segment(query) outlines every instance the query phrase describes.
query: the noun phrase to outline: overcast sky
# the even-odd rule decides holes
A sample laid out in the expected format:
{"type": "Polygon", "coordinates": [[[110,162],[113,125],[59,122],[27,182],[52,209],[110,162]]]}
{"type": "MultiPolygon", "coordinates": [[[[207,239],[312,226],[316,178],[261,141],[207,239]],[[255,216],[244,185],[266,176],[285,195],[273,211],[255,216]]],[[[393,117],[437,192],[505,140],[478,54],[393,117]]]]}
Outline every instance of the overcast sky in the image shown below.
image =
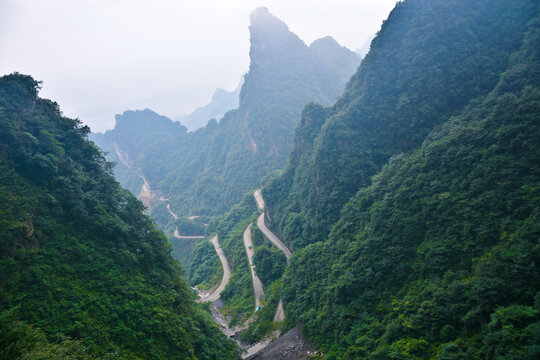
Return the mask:
{"type": "Polygon", "coordinates": [[[216,88],[234,89],[249,66],[249,13],[259,6],[267,6],[270,12],[285,22],[289,28],[308,44],[318,38],[328,35],[353,50],[361,47],[369,35],[376,32],[395,4],[395,0],[130,0],[0,0],[0,75],[18,71],[43,81],[41,96],[57,101],[65,115],[79,118],[96,132],[114,127],[114,115],[128,109],[150,108],[164,115],[171,117],[190,112],[196,107],[206,104],[216,88]]]}

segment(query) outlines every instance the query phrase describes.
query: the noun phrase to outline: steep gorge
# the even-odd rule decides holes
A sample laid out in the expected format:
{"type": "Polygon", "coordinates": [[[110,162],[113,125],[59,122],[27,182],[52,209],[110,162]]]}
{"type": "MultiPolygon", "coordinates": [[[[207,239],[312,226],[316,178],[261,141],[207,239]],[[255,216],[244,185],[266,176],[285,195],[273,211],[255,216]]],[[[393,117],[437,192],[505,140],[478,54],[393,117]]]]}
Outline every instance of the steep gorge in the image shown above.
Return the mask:
{"type": "MultiPolygon", "coordinates": [[[[241,199],[246,192],[260,185],[261,179],[270,172],[282,168],[293,145],[293,134],[303,106],[312,101],[330,104],[341,94],[347,80],[361,61],[355,53],[341,46],[329,36],[308,46],[288,29],[287,25],[269,13],[267,9],[261,8],[251,13],[250,38],[250,68],[241,87],[239,108],[225,114],[219,122],[210,121],[206,127],[190,133],[180,125],[147,110],[143,112],[128,112],[118,116],[116,128],[103,134],[96,134],[93,138],[98,145],[109,152],[110,160],[119,162],[117,174],[121,182],[127,186],[134,182],[135,174],[124,168],[121,160],[115,157],[113,143],[118,144],[138,168],[146,175],[152,186],[167,195],[174,210],[179,216],[223,214],[241,199]]],[[[167,219],[161,217],[162,210],[153,215],[160,221],[166,223],[167,219]]]]}

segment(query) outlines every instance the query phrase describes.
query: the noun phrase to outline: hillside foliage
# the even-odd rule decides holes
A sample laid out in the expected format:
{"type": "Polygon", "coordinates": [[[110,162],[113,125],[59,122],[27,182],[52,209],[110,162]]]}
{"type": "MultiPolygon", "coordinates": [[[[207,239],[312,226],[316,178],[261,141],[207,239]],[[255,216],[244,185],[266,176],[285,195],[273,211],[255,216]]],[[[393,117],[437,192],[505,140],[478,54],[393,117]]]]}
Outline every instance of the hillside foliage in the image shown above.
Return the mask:
{"type": "Polygon", "coordinates": [[[295,146],[284,173],[274,174],[262,191],[276,224],[295,251],[283,278],[283,298],[289,328],[301,321],[305,334],[321,349],[326,359],[537,359],[540,355],[540,217],[540,11],[538,1],[439,1],[409,0],[398,3],[373,42],[371,50],[338,102],[329,109],[313,103],[304,109],[301,125],[296,131],[295,146]]]}
{"type": "Polygon", "coordinates": [[[372,178],[392,156],[418,148],[431,131],[454,115],[458,115],[472,99],[486,95],[495,85],[508,63],[511,54],[519,49],[527,21],[536,12],[534,2],[498,0],[488,1],[435,1],[413,0],[398,3],[382,26],[359,70],[352,76],[343,95],[336,104],[328,108],[313,104],[304,109],[301,122],[296,131],[295,145],[283,174],[265,186],[263,193],[270,209],[269,214],[279,226],[283,236],[294,250],[327,238],[331,225],[338,220],[341,209],[358,190],[370,184],[372,178]]]}
{"type": "Polygon", "coordinates": [[[112,174],[112,167],[93,143],[86,139],[90,129],[78,121],[64,117],[55,102],[37,97],[40,84],[30,77],[16,73],[0,78],[0,280],[0,352],[4,358],[15,359],[84,358],[129,359],[236,359],[238,355],[235,345],[222,334],[206,312],[195,304],[193,292],[181,278],[181,270],[171,256],[171,249],[165,237],[143,213],[143,205],[117,183],[112,174]]]}

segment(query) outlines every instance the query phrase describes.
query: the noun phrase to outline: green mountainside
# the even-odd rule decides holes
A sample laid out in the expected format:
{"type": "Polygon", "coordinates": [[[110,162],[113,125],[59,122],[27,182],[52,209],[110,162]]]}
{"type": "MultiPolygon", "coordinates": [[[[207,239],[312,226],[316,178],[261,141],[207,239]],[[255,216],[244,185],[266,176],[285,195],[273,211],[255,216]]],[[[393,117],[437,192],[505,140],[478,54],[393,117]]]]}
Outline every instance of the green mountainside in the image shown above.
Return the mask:
{"type": "Polygon", "coordinates": [[[538,359],[540,353],[540,9],[538,1],[407,0],[398,3],[372,43],[371,50],[335,105],[327,108],[313,104],[305,107],[286,170],[270,179],[262,190],[276,227],[295,251],[283,278],[283,300],[289,328],[302,322],[304,332],[322,352],[318,355],[328,359],[538,359]]]}
{"type": "MultiPolygon", "coordinates": [[[[216,215],[224,213],[241,200],[246,192],[259,186],[262,178],[270,172],[283,167],[293,146],[294,131],[304,105],[312,100],[329,105],[342,93],[346,82],[360,63],[359,57],[330,38],[321,39],[308,46],[288,29],[287,25],[270,14],[267,9],[262,8],[252,12],[250,31],[251,37],[250,68],[244,79],[238,109],[227,112],[218,124],[214,119],[207,126],[191,133],[169,121],[166,125],[157,119],[158,115],[147,110],[140,112],[127,112],[117,117],[117,128],[102,134],[96,134],[93,138],[100,147],[109,152],[109,159],[118,163],[118,169],[125,167],[117,156],[114,143],[132,160],[131,169],[116,170],[119,181],[136,194],[140,191],[139,171],[145,175],[153,188],[161,190],[169,199],[172,208],[179,216],[198,215],[216,215]],[[145,125],[140,125],[139,120],[145,121],[145,125]]],[[[169,221],[167,212],[159,211],[154,216],[161,222],[169,221]]]]}
{"type": "Polygon", "coordinates": [[[368,185],[372,176],[394,155],[417,148],[431,130],[460,112],[474,98],[487,94],[497,82],[500,74],[506,68],[510,55],[519,48],[527,19],[535,13],[530,2],[489,1],[453,2],[408,1],[398,3],[371,44],[371,51],[363,61],[359,71],[353,76],[340,100],[333,107],[323,108],[318,105],[310,105],[304,111],[300,126],[296,131],[295,146],[284,174],[265,189],[265,197],[286,239],[290,241],[294,249],[326,238],[332,225],[338,218],[341,208],[358,189],[368,185]]]}
{"type": "Polygon", "coordinates": [[[327,36],[307,46],[264,7],[251,14],[250,69],[241,88],[239,107],[194,132],[148,109],[117,114],[115,130],[91,135],[117,164],[115,174],[129,191],[152,193],[151,214],[169,234],[177,225],[184,235],[217,235],[220,243],[182,238],[174,249],[188,265],[184,275],[171,256],[171,246],[143,212],[144,206],[112,177],[113,166],[88,138],[90,129],[61,115],[57,104],[37,97],[39,84],[30,77],[16,74],[0,78],[0,345],[0,359],[233,359],[239,356],[237,347],[220,333],[208,314],[209,306],[197,305],[183,275],[202,292],[217,288],[230,263],[231,278],[215,305],[232,328],[244,330],[235,337],[251,343],[301,324],[302,332],[319,350],[310,359],[532,360],[540,358],[540,2],[536,0],[400,0],[377,34],[362,64],[344,86],[359,61],[357,56],[327,36]],[[264,210],[267,225],[293,250],[290,260],[254,224],[264,210]],[[256,309],[247,249],[264,290],[256,309]],[[261,186],[266,208],[258,210],[253,190],[261,186]],[[277,316],[282,301],[286,317],[277,316]]]}
{"type": "Polygon", "coordinates": [[[90,129],[78,121],[63,117],[56,103],[37,97],[39,83],[28,76],[13,74],[0,78],[0,275],[0,359],[238,359],[237,347],[221,333],[206,311],[194,303],[194,293],[181,278],[181,270],[170,255],[171,249],[165,237],[143,213],[143,205],[117,183],[112,174],[112,167],[93,143],[86,139],[90,129]]]}

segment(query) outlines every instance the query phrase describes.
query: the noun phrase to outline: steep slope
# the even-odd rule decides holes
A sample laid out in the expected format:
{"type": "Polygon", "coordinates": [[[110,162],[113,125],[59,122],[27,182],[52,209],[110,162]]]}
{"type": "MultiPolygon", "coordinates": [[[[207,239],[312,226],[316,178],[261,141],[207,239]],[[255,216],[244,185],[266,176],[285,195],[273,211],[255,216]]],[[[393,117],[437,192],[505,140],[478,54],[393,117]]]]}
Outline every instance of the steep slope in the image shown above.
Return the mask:
{"type": "MultiPolygon", "coordinates": [[[[221,246],[227,257],[232,270],[232,275],[227,286],[220,295],[225,307],[229,309],[226,314],[232,316],[231,326],[236,325],[241,319],[245,320],[250,317],[254,309],[254,300],[251,273],[244,246],[243,235],[246,228],[256,215],[257,207],[252,194],[246,194],[242,201],[221,217],[213,219],[208,226],[208,233],[218,235],[221,246]]],[[[189,278],[192,285],[204,289],[218,286],[221,279],[221,266],[219,258],[210,244],[205,241],[195,246],[192,265],[190,269],[189,278]]]]}
{"type": "Polygon", "coordinates": [[[234,344],[223,336],[207,314],[195,304],[193,292],[181,278],[181,271],[170,255],[170,247],[162,233],[157,231],[149,218],[142,214],[143,206],[130,193],[120,187],[111,174],[111,168],[95,145],[86,139],[89,129],[78,121],[63,117],[56,103],[37,97],[39,84],[29,76],[14,74],[0,78],[0,253],[0,357],[12,359],[72,358],[141,359],[236,359],[238,355],[234,344]]]}
{"type": "MultiPolygon", "coordinates": [[[[426,63],[420,62],[410,80],[420,94],[431,94],[437,82],[446,82],[449,94],[470,94],[467,105],[455,113],[444,106],[427,119],[413,116],[428,106],[420,99],[408,105],[406,118],[395,112],[381,119],[389,122],[388,128],[371,124],[388,137],[399,130],[409,137],[389,137],[387,155],[396,152],[375,176],[355,183],[360,189],[337,214],[329,211],[335,223],[328,237],[318,234],[320,241],[294,252],[283,280],[283,299],[289,327],[302,321],[305,334],[330,359],[535,359],[539,357],[540,311],[540,243],[540,122],[540,9],[537,1],[456,1],[452,2],[409,0],[398,4],[374,41],[372,49],[341,101],[332,109],[313,106],[305,110],[302,125],[297,131],[297,145],[290,161],[299,163],[296,175],[272,180],[273,191],[262,192],[274,195],[274,209],[288,209],[277,204],[288,196],[290,187],[303,190],[303,195],[313,191],[311,179],[298,173],[307,151],[319,155],[310,166],[328,166],[321,154],[334,152],[333,159],[339,158],[340,170],[335,169],[334,177],[348,179],[365,162],[376,170],[375,158],[381,146],[368,140],[377,134],[357,117],[362,133],[341,119],[365,114],[363,99],[382,94],[375,87],[361,92],[358,87],[369,75],[369,65],[384,49],[384,42],[407,37],[428,26],[441,25],[428,36],[437,39],[424,49],[430,56],[438,54],[438,41],[448,46],[448,31],[453,28],[468,29],[479,44],[468,43],[460,48],[486,47],[483,55],[472,53],[462,58],[461,65],[485,59],[474,66],[493,67],[488,72],[478,69],[474,78],[452,84],[452,71],[423,82],[423,75],[434,69],[444,69],[453,58],[436,56],[426,63]],[[341,148],[335,149],[349,135],[348,148],[354,141],[368,148],[363,157],[341,158],[335,152],[351,155],[341,148]],[[342,125],[341,134],[330,147],[327,137],[338,124],[342,125]],[[328,116],[347,100],[350,104],[338,115],[328,116]],[[414,149],[413,135],[425,139],[414,149]],[[441,14],[444,18],[425,18],[425,14],[441,14]],[[429,122],[438,117],[443,124],[435,126],[429,122]],[[472,92],[470,80],[478,84],[472,92]],[[400,141],[411,141],[406,148],[400,141]],[[398,152],[399,145],[409,152],[398,152]],[[285,197],[278,198],[280,189],[285,197]]],[[[332,197],[323,198],[320,186],[319,204],[335,210],[334,202],[354,190],[334,185],[332,197]]],[[[400,84],[385,90],[386,94],[399,93],[400,84]]],[[[404,51],[401,55],[419,60],[421,53],[409,54],[404,51]]],[[[395,68],[402,77],[405,64],[397,63],[395,68]]],[[[391,78],[397,75],[390,70],[379,75],[391,78]]],[[[432,101],[450,101],[437,95],[432,101]]],[[[319,218],[308,219],[317,227],[319,218]]]]}
{"type": "MultiPolygon", "coordinates": [[[[293,144],[293,133],[303,106],[312,100],[330,105],[342,91],[346,82],[360,62],[359,57],[329,38],[317,41],[309,47],[287,28],[285,24],[262,8],[252,13],[250,26],[251,42],[250,56],[251,62],[249,71],[245,76],[238,109],[228,112],[219,123],[211,122],[205,127],[185,136],[179,135],[172,140],[153,139],[146,145],[147,140],[137,137],[128,130],[114,129],[96,140],[104,149],[111,149],[114,140],[123,150],[129,142],[139,141],[145,146],[134,153],[128,152],[129,157],[134,160],[134,166],[144,173],[152,185],[161,190],[168,196],[173,210],[181,216],[222,214],[241,199],[246,192],[257,187],[264,176],[274,170],[283,167],[293,144]],[[167,170],[157,176],[161,168],[156,168],[153,162],[168,165],[167,170]]],[[[153,119],[148,119],[148,123],[153,125],[153,119]]],[[[120,177],[122,183],[126,180],[120,177]]]]}
{"type": "MultiPolygon", "coordinates": [[[[232,274],[230,281],[220,295],[220,312],[228,318],[229,328],[234,332],[240,332],[241,343],[258,344],[249,348],[252,352],[264,343],[263,338],[267,336],[279,336],[282,321],[285,317],[281,300],[281,282],[279,281],[283,274],[288,261],[288,252],[278,249],[280,245],[272,243],[277,239],[265,241],[264,236],[275,237],[270,231],[261,232],[259,228],[262,217],[258,215],[257,209],[261,210],[264,203],[258,191],[247,193],[243,200],[223,216],[213,219],[209,225],[209,233],[219,235],[225,253],[231,264],[232,274]]],[[[192,285],[200,289],[217,288],[222,272],[216,254],[207,243],[203,242],[195,246],[193,260],[190,270],[190,280],[192,285]]],[[[202,301],[206,301],[204,294],[202,301]]],[[[217,299],[213,296],[212,301],[217,299]]]]}
{"type": "Polygon", "coordinates": [[[368,185],[371,178],[391,156],[417,148],[433,128],[460,112],[472,99],[486,94],[496,83],[500,74],[506,67],[511,53],[519,48],[526,21],[535,13],[534,2],[497,0],[488,2],[474,1],[434,1],[413,0],[398,3],[371,44],[371,52],[367,55],[357,73],[353,76],[340,100],[328,109],[314,104],[306,108],[296,135],[295,146],[284,174],[263,189],[271,217],[275,217],[283,236],[290,241],[294,249],[326,238],[333,223],[337,220],[341,208],[358,189],[368,185]]]}
{"type": "Polygon", "coordinates": [[[115,116],[116,123],[114,131],[109,131],[104,134],[98,133],[92,133],[89,138],[100,146],[107,154],[107,159],[118,164],[114,170],[116,176],[123,185],[134,194],[138,195],[143,182],[140,164],[144,164],[144,174],[151,185],[155,184],[167,174],[172,158],[162,156],[151,160],[147,157],[161,150],[165,154],[177,151],[176,147],[180,145],[179,151],[186,151],[186,147],[182,147],[182,144],[189,145],[185,142],[188,137],[186,128],[177,122],[172,122],[169,118],[160,115],[149,109],[133,111],[126,111],[122,114],[115,116]],[[129,132],[129,138],[122,135],[129,132]],[[155,142],[159,138],[159,145],[155,142]]]}
{"type": "Polygon", "coordinates": [[[212,96],[211,101],[207,104],[194,110],[192,113],[176,117],[175,120],[179,122],[190,131],[194,131],[206,125],[210,119],[215,119],[219,121],[224,115],[225,113],[238,107],[239,103],[239,97],[242,83],[240,83],[238,87],[233,91],[229,91],[221,89],[217,89],[212,96]]]}

